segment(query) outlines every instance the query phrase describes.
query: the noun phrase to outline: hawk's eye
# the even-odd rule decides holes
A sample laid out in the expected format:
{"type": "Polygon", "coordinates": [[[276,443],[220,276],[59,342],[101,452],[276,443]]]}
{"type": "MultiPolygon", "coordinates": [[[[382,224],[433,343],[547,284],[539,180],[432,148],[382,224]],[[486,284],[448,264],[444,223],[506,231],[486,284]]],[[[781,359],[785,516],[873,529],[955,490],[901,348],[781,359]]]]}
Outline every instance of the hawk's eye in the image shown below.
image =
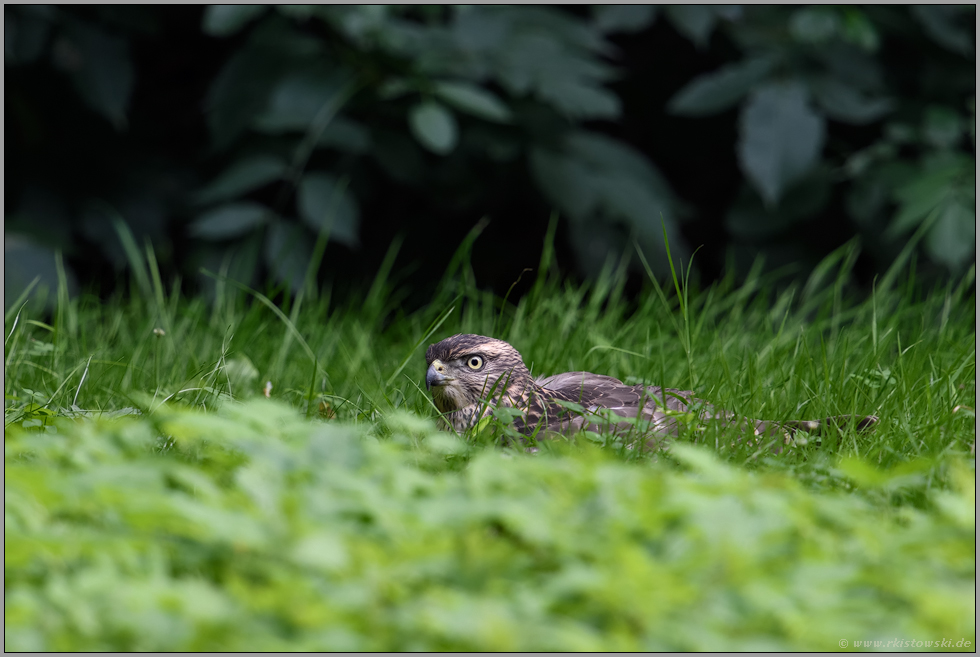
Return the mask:
{"type": "Polygon", "coordinates": [[[467,358],[466,362],[469,368],[473,370],[478,370],[482,368],[484,364],[484,361],[482,357],[476,355],[472,355],[467,358]]]}

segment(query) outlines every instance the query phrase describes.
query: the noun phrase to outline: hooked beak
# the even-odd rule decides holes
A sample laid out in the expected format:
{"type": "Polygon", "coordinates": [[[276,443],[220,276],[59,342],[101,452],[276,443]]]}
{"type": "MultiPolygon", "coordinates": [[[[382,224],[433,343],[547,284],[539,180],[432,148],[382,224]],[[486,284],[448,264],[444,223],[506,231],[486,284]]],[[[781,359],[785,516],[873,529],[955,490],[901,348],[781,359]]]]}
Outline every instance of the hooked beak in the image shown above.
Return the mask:
{"type": "Polygon", "coordinates": [[[428,391],[434,386],[441,386],[445,385],[449,382],[455,380],[446,374],[446,366],[440,360],[436,359],[430,365],[426,374],[426,387],[428,391]]]}

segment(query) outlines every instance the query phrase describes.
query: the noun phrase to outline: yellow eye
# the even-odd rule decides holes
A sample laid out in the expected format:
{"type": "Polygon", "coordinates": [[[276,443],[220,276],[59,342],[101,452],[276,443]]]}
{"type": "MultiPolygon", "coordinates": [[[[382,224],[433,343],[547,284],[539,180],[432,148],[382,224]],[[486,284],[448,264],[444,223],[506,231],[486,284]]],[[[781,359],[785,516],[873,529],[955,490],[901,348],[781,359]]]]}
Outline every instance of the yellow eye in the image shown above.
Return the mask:
{"type": "Polygon", "coordinates": [[[474,355],[467,357],[466,363],[470,369],[474,370],[478,370],[482,368],[484,364],[484,361],[482,357],[474,355]]]}

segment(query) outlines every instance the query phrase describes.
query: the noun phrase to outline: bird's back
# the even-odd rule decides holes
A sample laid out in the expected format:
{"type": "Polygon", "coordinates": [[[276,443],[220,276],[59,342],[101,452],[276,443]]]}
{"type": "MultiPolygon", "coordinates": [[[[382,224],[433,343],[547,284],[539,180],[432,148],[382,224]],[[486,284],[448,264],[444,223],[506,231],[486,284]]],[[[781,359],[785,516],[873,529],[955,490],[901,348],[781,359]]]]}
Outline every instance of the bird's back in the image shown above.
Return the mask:
{"type": "Polygon", "coordinates": [[[537,380],[528,413],[528,427],[532,429],[536,424],[548,431],[560,433],[581,430],[618,433],[637,432],[642,435],[657,435],[678,434],[678,422],[696,421],[713,410],[710,406],[694,398],[693,392],[655,386],[628,385],[612,377],[585,372],[568,372],[537,380]],[[616,416],[623,417],[624,421],[617,421],[616,416]],[[578,404],[580,410],[568,404],[578,404]]]}
{"type": "Polygon", "coordinates": [[[817,421],[799,420],[780,422],[740,417],[733,413],[719,409],[696,397],[692,391],[648,385],[628,385],[612,377],[585,372],[569,372],[537,380],[528,405],[527,421],[522,430],[530,434],[537,430],[565,434],[586,430],[599,433],[632,434],[647,441],[648,447],[657,448],[663,443],[658,438],[680,434],[680,426],[703,427],[703,423],[710,421],[735,429],[736,433],[758,444],[776,439],[773,449],[778,453],[784,444],[790,443],[790,435],[799,430],[819,433],[828,428],[852,424],[859,432],[871,428],[878,422],[875,416],[836,416],[817,421]]]}

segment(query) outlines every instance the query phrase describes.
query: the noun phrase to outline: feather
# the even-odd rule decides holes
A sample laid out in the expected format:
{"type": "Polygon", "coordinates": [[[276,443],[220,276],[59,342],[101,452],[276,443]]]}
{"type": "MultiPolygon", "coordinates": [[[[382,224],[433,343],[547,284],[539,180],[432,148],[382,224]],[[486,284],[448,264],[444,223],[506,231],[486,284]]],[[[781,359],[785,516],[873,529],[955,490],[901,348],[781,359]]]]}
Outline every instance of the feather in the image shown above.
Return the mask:
{"type": "Polygon", "coordinates": [[[785,444],[792,444],[792,435],[800,430],[816,433],[853,424],[857,431],[873,429],[879,418],[873,416],[836,416],[817,421],[798,420],[782,422],[741,418],[695,397],[694,392],[656,386],[628,385],[612,377],[586,372],[569,372],[532,380],[520,354],[508,343],[488,337],[464,334],[454,336],[429,347],[426,356],[429,367],[435,362],[441,367],[450,368],[452,375],[444,389],[432,389],[438,408],[453,408],[445,416],[457,431],[465,431],[490,414],[497,405],[516,407],[521,413],[514,421],[515,428],[524,435],[553,434],[571,435],[582,430],[620,435],[655,450],[666,446],[665,437],[679,435],[682,424],[699,426],[716,421],[741,439],[757,442],[774,439],[773,451],[779,454],[785,444]],[[486,367],[467,369],[463,362],[475,356],[485,359],[486,367]]]}

